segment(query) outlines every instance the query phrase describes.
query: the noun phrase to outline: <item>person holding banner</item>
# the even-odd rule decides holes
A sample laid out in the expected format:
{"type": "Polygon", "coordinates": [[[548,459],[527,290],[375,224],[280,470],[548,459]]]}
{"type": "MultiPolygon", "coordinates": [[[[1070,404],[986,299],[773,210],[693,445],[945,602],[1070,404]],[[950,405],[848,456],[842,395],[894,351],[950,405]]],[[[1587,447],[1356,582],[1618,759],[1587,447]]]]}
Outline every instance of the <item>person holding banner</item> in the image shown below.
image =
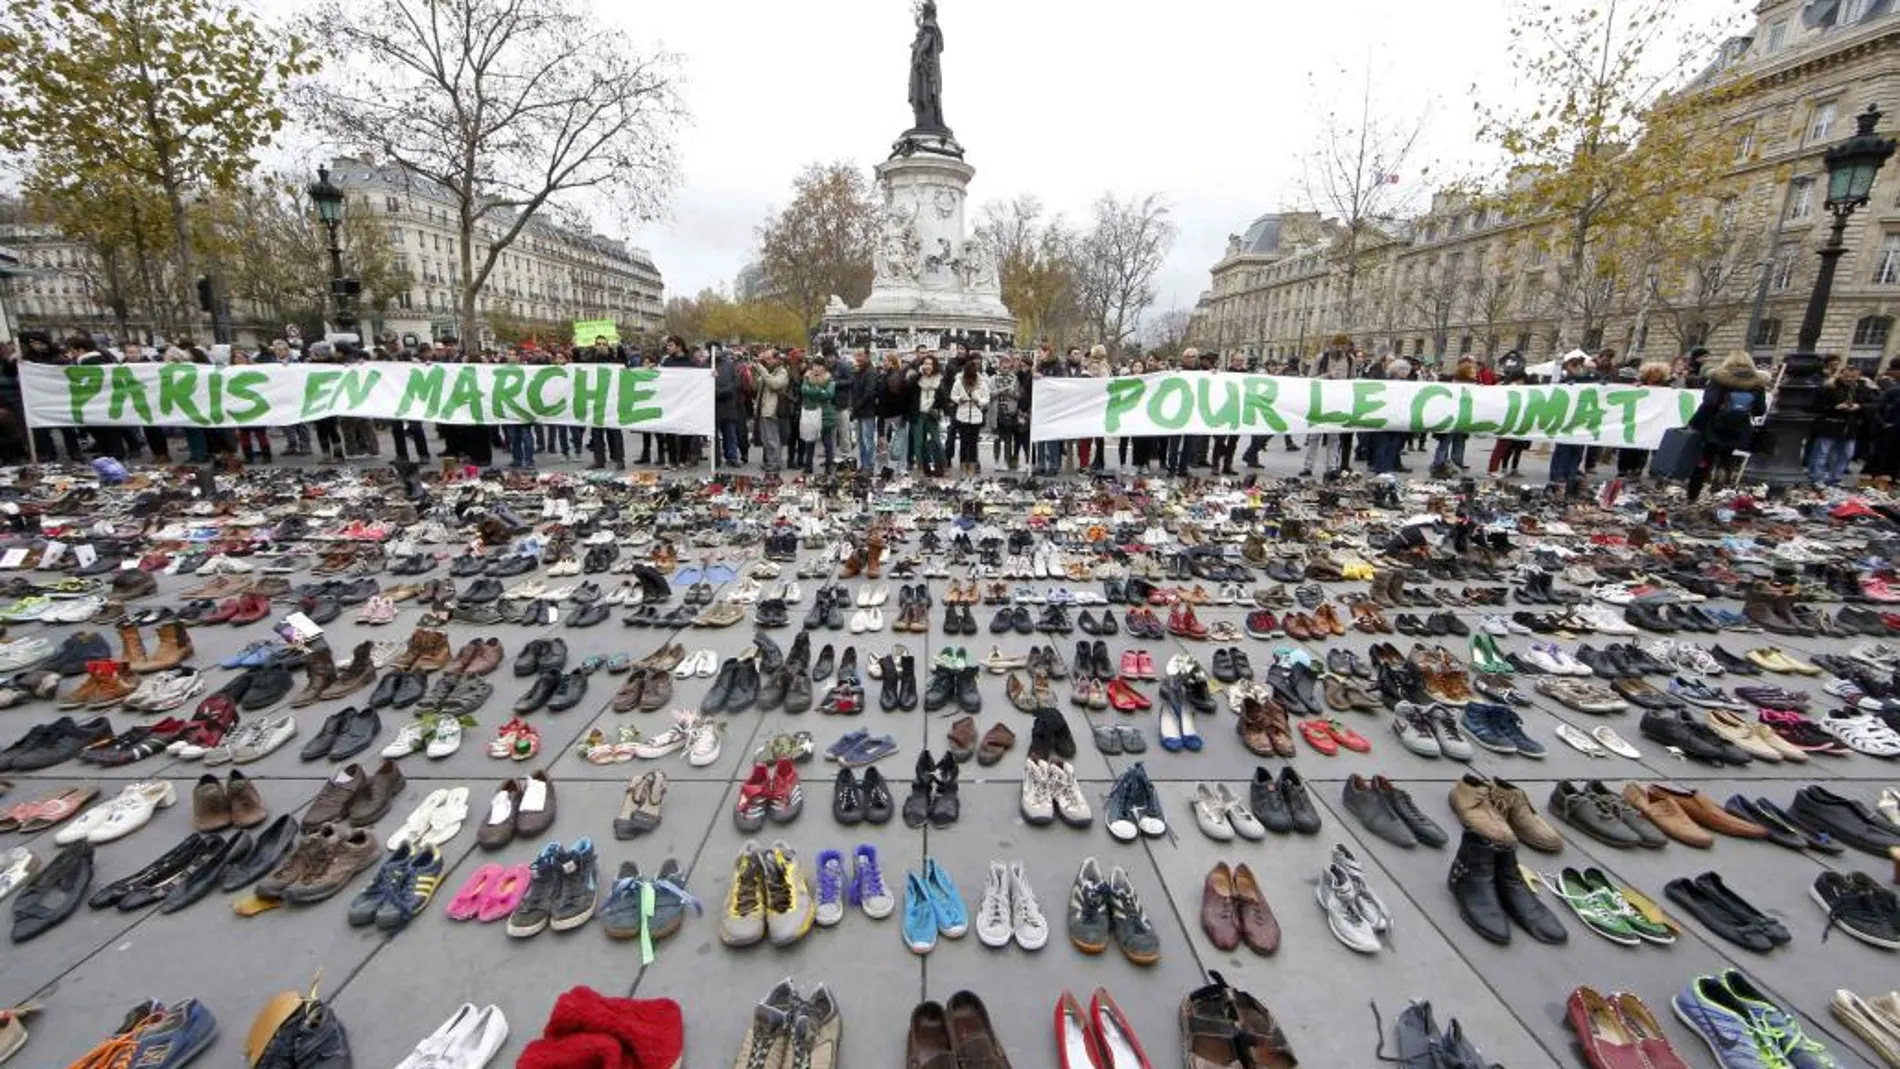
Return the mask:
{"type": "MultiPolygon", "coordinates": [[[[1346,436],[1342,446],[1341,436],[1329,434],[1308,434],[1305,446],[1305,454],[1300,473],[1305,478],[1315,474],[1315,461],[1323,459],[1324,468],[1319,474],[1329,477],[1337,471],[1350,469],[1351,436],[1346,436]],[[1335,459],[1335,451],[1344,454],[1335,459]]],[[[1336,336],[1315,362],[1313,378],[1338,381],[1351,378],[1354,364],[1344,335],[1336,336]]],[[[1248,466],[1259,466],[1250,460],[1248,466]]]]}
{"type": "MultiPolygon", "coordinates": [[[[1060,440],[1037,441],[1033,445],[1032,475],[1054,476],[1060,473],[1063,445],[1060,440]]],[[[1048,345],[1040,347],[1039,358],[1033,373],[1031,392],[1024,399],[1033,405],[1034,380],[1067,377],[1061,360],[1056,357],[1048,345]]]]}

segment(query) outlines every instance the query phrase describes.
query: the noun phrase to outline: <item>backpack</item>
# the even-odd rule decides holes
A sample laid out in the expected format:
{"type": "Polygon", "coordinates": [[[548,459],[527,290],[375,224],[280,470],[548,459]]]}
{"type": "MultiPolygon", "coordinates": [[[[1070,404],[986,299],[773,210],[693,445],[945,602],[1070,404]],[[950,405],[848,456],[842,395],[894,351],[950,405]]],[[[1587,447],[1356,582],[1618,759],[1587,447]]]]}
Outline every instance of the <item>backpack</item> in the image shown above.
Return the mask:
{"type": "Polygon", "coordinates": [[[1710,418],[1709,432],[1712,436],[1724,441],[1739,441],[1748,436],[1752,428],[1752,409],[1760,395],[1754,390],[1729,389],[1724,392],[1710,418]]]}

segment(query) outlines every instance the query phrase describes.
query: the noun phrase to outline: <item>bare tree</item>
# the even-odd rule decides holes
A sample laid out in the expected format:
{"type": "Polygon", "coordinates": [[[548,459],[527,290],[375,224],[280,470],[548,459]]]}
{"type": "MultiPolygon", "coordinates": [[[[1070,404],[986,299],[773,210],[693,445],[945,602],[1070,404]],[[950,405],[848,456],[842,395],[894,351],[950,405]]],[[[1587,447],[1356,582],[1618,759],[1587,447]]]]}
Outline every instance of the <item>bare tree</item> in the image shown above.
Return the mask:
{"type": "Polygon", "coordinates": [[[1466,300],[1467,320],[1478,327],[1478,338],[1483,354],[1494,356],[1503,340],[1503,331],[1510,321],[1517,302],[1517,278],[1511,247],[1507,244],[1497,262],[1481,262],[1474,264],[1474,270],[1466,285],[1466,300]]]}
{"type": "Polygon", "coordinates": [[[459,272],[458,310],[464,335],[474,331],[478,294],[507,250],[539,214],[580,213],[584,199],[611,204],[624,219],[645,219],[658,212],[675,179],[674,136],[684,111],[675,91],[673,56],[640,50],[627,34],[603,23],[581,0],[318,0],[303,22],[331,56],[347,57],[303,94],[320,128],[346,146],[390,160],[406,174],[448,196],[454,206],[459,272]]]}
{"type": "Polygon", "coordinates": [[[1707,341],[1710,336],[1749,310],[1748,297],[1759,279],[1759,260],[1763,258],[1766,234],[1760,229],[1744,232],[1732,222],[1724,221],[1703,234],[1678,235],[1660,251],[1651,298],[1663,316],[1664,327],[1677,342],[1678,354],[1707,341]]]}
{"type": "Polygon", "coordinates": [[[1100,342],[1118,350],[1135,332],[1143,313],[1156,299],[1153,282],[1177,234],[1166,205],[1156,193],[1123,202],[1106,192],[1096,203],[1093,227],[1073,243],[1072,261],[1075,272],[1075,287],[1080,307],[1100,342]]]}
{"type": "Polygon", "coordinates": [[[1432,264],[1409,295],[1409,304],[1416,324],[1432,336],[1434,355],[1442,356],[1447,352],[1449,341],[1449,326],[1464,291],[1461,273],[1455,266],[1441,262],[1432,264]]]}
{"type": "Polygon", "coordinates": [[[1303,198],[1316,209],[1334,215],[1343,229],[1335,248],[1343,260],[1345,278],[1341,303],[1341,322],[1324,325],[1322,331],[1349,330],[1359,319],[1355,306],[1362,244],[1368,231],[1380,221],[1402,214],[1412,198],[1400,178],[1410,164],[1427,119],[1425,112],[1403,117],[1374,100],[1371,66],[1369,61],[1360,87],[1357,116],[1344,116],[1330,107],[1321,115],[1318,139],[1302,161],[1303,198]]]}
{"type": "Polygon", "coordinates": [[[1082,318],[1076,290],[1076,273],[1069,257],[1078,243],[1059,216],[1044,221],[1042,203],[1031,194],[1008,201],[984,204],[975,232],[996,254],[1004,303],[1017,318],[1019,339],[1046,339],[1059,348],[1065,345],[1082,318]]]}
{"type": "Polygon", "coordinates": [[[828,298],[835,293],[851,305],[860,304],[871,291],[874,272],[874,252],[883,213],[875,191],[860,168],[846,162],[808,166],[794,179],[792,201],[758,228],[759,260],[770,294],[798,314],[808,334],[818,325],[828,298]]]}

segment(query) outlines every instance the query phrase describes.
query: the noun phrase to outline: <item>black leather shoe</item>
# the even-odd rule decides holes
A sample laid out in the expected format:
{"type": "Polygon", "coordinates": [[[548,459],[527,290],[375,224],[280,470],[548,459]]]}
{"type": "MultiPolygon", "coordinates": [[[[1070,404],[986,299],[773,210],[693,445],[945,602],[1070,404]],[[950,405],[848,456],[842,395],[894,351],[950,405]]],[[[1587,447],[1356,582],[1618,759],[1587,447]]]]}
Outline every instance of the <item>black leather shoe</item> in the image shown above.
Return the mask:
{"type": "Polygon", "coordinates": [[[839,681],[857,681],[859,677],[859,669],[857,652],[854,646],[846,648],[837,665],[836,674],[839,681]]]}
{"type": "Polygon", "coordinates": [[[534,676],[540,670],[539,663],[548,641],[543,639],[536,639],[528,642],[519,650],[513,662],[513,672],[518,677],[534,676]]]}
{"type": "Polygon", "coordinates": [[[1493,866],[1498,896],[1504,912],[1536,941],[1549,945],[1559,945],[1567,942],[1567,931],[1559,919],[1539,899],[1524,879],[1516,855],[1515,847],[1502,844],[1491,844],[1497,856],[1493,866]]]}
{"type": "Polygon", "coordinates": [[[568,619],[568,627],[578,628],[593,626],[605,621],[610,616],[610,607],[596,602],[585,605],[568,619]]]}
{"type": "Polygon", "coordinates": [[[960,802],[957,791],[958,766],[950,754],[945,753],[938,762],[935,770],[934,793],[929,805],[928,819],[931,826],[940,829],[945,828],[955,823],[960,815],[960,802]]]}
{"type": "Polygon", "coordinates": [[[295,680],[285,666],[269,665],[248,672],[249,683],[238,703],[240,709],[246,711],[257,711],[268,707],[283,699],[294,686],[295,680]]]}
{"type": "Polygon", "coordinates": [[[811,667],[811,677],[813,682],[823,681],[833,673],[835,666],[833,645],[827,643],[820,651],[816,660],[811,667]]]}
{"type": "Polygon", "coordinates": [[[938,666],[933,668],[930,681],[923,696],[924,709],[928,712],[937,712],[950,702],[955,690],[955,672],[938,666]]]}
{"type": "Polygon", "coordinates": [[[26,881],[12,897],[11,906],[12,916],[11,939],[16,944],[27,941],[55,927],[71,915],[83,900],[93,876],[94,862],[93,846],[88,842],[82,841],[66,847],[50,862],[26,881]]]}
{"type": "MultiPolygon", "coordinates": [[[[578,669],[557,676],[558,682],[545,704],[549,712],[563,712],[578,705],[585,696],[587,689],[587,673],[578,669]]],[[[544,679],[555,674],[549,673],[544,679]]]]}
{"type": "Polygon", "coordinates": [[[249,885],[276,868],[295,847],[298,840],[297,821],[289,814],[283,814],[270,823],[256,836],[249,852],[243,858],[235,858],[225,867],[220,883],[223,892],[234,892],[249,885]]]}
{"type": "Polygon", "coordinates": [[[956,699],[960,709],[966,713],[973,714],[980,713],[982,706],[981,694],[977,684],[978,668],[972,667],[957,672],[956,699]]]}
{"type": "Polygon", "coordinates": [[[235,860],[242,860],[255,845],[248,831],[241,831],[226,838],[220,839],[216,848],[209,848],[195,858],[160,906],[160,913],[174,913],[200,900],[216,888],[227,865],[235,860]]]}
{"type": "Polygon", "coordinates": [[[1502,945],[1511,942],[1511,925],[1500,898],[1496,871],[1497,855],[1493,842],[1468,829],[1464,834],[1448,875],[1448,884],[1461,916],[1471,928],[1488,941],[1502,945]]]}
{"type": "Polygon", "coordinates": [[[917,707],[918,694],[915,657],[907,653],[896,665],[899,681],[897,704],[900,709],[911,711],[917,707]]]}
{"type": "Polygon", "coordinates": [[[800,714],[812,708],[813,690],[812,682],[807,674],[787,669],[785,693],[783,700],[783,710],[788,714],[800,714]]]}
{"type": "Polygon", "coordinates": [[[333,714],[324,721],[317,733],[299,751],[301,760],[314,761],[327,757],[352,710],[347,709],[333,714]]]}
{"type": "Polygon", "coordinates": [[[934,781],[934,765],[928,753],[920,752],[911,789],[902,809],[903,820],[906,826],[915,829],[922,828],[928,822],[931,808],[931,793],[934,781]]]}
{"type": "Polygon", "coordinates": [[[741,712],[753,708],[758,700],[760,689],[760,679],[758,665],[750,659],[739,662],[734,674],[733,681],[724,704],[724,711],[728,713],[741,712]]]}
{"type": "Polygon", "coordinates": [[[378,682],[367,701],[369,707],[378,709],[389,706],[394,702],[400,677],[405,673],[393,672],[384,675],[378,682]]]}
{"type": "Polygon", "coordinates": [[[1355,775],[1349,777],[1342,790],[1342,801],[1345,807],[1369,832],[1395,845],[1409,849],[1417,846],[1418,838],[1392,807],[1386,794],[1376,789],[1371,780],[1355,775]]]}
{"type": "Polygon", "coordinates": [[[1321,827],[1320,817],[1304,781],[1290,764],[1281,769],[1278,784],[1279,793],[1284,800],[1292,822],[1293,830],[1303,834],[1317,834],[1321,827]]]}
{"type": "Polygon", "coordinates": [[[382,733],[382,726],[379,715],[375,709],[365,707],[361,709],[347,709],[340,715],[345,717],[326,756],[333,761],[346,760],[361,753],[370,747],[382,733]]]}
{"type": "MultiPolygon", "coordinates": [[[[557,671],[544,671],[539,674],[529,689],[513,706],[513,711],[517,714],[526,714],[539,710],[547,704],[562,681],[563,675],[557,671]]],[[[708,708],[707,712],[714,711],[708,708]]]]}
{"type": "Polygon", "coordinates": [[[565,669],[569,655],[566,643],[561,638],[547,640],[540,650],[536,663],[539,671],[561,671],[565,669]]]}
{"type": "Polygon", "coordinates": [[[427,684],[427,674],[422,672],[403,672],[395,674],[398,681],[392,706],[398,709],[409,708],[425,696],[427,684]]]}
{"type": "Polygon", "coordinates": [[[864,800],[864,814],[866,822],[875,825],[885,824],[891,819],[895,807],[889,786],[875,766],[866,768],[860,782],[864,800]]]}

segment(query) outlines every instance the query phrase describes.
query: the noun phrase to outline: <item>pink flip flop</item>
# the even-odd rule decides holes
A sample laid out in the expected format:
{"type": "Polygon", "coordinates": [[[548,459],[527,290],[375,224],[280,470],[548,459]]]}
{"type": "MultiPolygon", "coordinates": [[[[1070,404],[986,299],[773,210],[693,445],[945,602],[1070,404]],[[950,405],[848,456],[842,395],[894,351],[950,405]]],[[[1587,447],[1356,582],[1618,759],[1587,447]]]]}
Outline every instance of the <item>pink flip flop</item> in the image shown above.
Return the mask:
{"type": "Polygon", "coordinates": [[[486,899],[500,883],[504,872],[502,865],[490,863],[480,866],[454,896],[446,909],[446,915],[450,920],[463,921],[474,919],[481,910],[486,899]]]}
{"type": "Polygon", "coordinates": [[[485,924],[507,917],[514,911],[528,890],[532,875],[530,866],[522,864],[508,868],[501,873],[497,885],[485,897],[480,908],[478,920],[485,924]]]}

